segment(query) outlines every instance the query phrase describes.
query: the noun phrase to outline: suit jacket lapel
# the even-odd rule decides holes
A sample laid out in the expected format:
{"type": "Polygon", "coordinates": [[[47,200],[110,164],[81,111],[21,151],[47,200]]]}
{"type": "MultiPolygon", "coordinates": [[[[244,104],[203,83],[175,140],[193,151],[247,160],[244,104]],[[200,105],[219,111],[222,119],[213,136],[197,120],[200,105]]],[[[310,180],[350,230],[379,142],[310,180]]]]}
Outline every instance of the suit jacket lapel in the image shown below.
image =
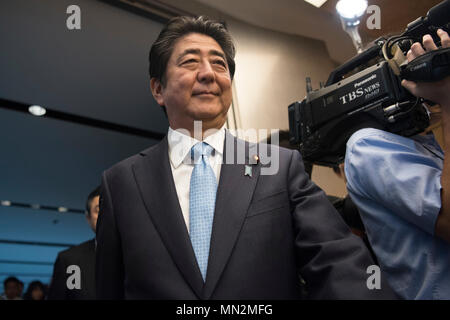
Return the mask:
{"type": "Polygon", "coordinates": [[[210,298],[215,288],[235,245],[245,218],[259,176],[260,168],[259,163],[252,166],[252,176],[245,175],[245,164],[227,164],[227,143],[233,142],[235,152],[233,157],[236,163],[236,152],[246,150],[246,157],[245,162],[249,164],[249,156],[256,154],[256,150],[249,151],[248,144],[242,140],[238,140],[227,131],[225,142],[223,157],[224,161],[221,168],[221,172],[216,201],[215,211],[208,264],[207,276],[202,298],[206,299],[210,298]]]}
{"type": "Polygon", "coordinates": [[[134,164],[133,169],[135,177],[148,213],[178,268],[195,293],[200,299],[203,286],[203,280],[199,269],[182,214],[177,195],[169,162],[167,135],[158,145],[141,153],[142,157],[134,164]]]}

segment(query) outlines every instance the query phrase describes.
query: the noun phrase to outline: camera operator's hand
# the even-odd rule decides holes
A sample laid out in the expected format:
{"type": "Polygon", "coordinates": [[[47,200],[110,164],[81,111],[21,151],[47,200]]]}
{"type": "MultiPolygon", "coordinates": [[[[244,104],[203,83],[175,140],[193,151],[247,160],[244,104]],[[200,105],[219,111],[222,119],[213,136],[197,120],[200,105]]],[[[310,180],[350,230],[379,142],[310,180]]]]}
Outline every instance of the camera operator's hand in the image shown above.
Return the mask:
{"type": "MultiPolygon", "coordinates": [[[[444,79],[439,81],[428,83],[424,82],[416,83],[412,81],[404,80],[402,81],[402,85],[410,91],[413,95],[433,101],[441,105],[442,107],[447,106],[450,108],[450,76],[444,79]]],[[[410,62],[419,56],[425,54],[426,52],[438,49],[430,35],[425,35],[423,38],[423,46],[417,42],[413,44],[407,54],[407,60],[410,62]]],[[[448,34],[440,28],[437,33],[441,40],[442,47],[445,48],[450,47],[450,38],[448,34]]]]}

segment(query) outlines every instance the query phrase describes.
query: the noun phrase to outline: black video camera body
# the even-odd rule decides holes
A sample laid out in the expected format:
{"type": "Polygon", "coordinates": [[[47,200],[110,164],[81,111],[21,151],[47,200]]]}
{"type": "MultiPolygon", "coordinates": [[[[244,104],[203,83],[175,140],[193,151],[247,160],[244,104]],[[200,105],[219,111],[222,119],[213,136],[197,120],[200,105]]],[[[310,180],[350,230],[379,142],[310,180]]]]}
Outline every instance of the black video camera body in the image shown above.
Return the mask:
{"type": "MultiPolygon", "coordinates": [[[[373,46],[335,70],[330,76],[325,87],[318,90],[308,92],[305,100],[292,103],[288,108],[289,116],[290,140],[291,144],[297,145],[305,161],[326,166],[335,166],[344,161],[346,144],[351,135],[359,129],[371,127],[391,132],[404,136],[411,136],[425,130],[429,124],[429,117],[421,99],[415,97],[401,86],[401,78],[414,80],[433,81],[450,75],[450,49],[441,49],[425,56],[416,67],[411,64],[401,66],[401,75],[397,75],[383,53],[383,47],[390,42],[392,38],[388,40],[381,38],[376,40],[373,46]],[[376,60],[374,64],[344,79],[343,76],[356,69],[360,69],[376,60]]],[[[431,13],[434,20],[439,22],[446,21],[441,27],[447,31],[448,19],[450,15],[445,14],[450,10],[450,0],[446,0],[430,10],[427,17],[416,20],[421,22],[420,28],[414,23],[413,31],[417,33],[406,38],[408,28],[402,36],[396,38],[403,41],[408,38],[409,44],[404,51],[408,50],[413,41],[420,41],[423,35],[436,29],[428,17],[431,13]],[[418,30],[425,34],[417,34],[418,30]]]]}
{"type": "Polygon", "coordinates": [[[344,80],[308,94],[307,98],[300,102],[295,102],[289,106],[289,123],[292,143],[300,142],[299,148],[304,160],[322,165],[333,166],[343,162],[345,154],[345,144],[353,133],[360,129],[368,127],[376,128],[406,136],[411,136],[424,130],[429,125],[429,119],[426,111],[421,104],[414,106],[417,100],[401,86],[400,81],[393,73],[387,62],[383,61],[360,72],[344,80]],[[406,109],[412,109],[408,113],[406,109]],[[403,102],[403,108],[400,107],[403,102]]]}

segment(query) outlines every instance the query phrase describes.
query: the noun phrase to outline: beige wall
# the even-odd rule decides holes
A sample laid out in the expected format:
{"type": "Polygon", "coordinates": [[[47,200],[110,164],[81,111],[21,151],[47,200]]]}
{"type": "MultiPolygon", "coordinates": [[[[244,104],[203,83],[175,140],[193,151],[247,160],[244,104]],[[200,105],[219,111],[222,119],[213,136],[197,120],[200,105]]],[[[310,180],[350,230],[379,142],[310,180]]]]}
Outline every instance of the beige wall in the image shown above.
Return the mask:
{"type": "MultiPolygon", "coordinates": [[[[329,57],[323,42],[307,38],[279,33],[252,26],[232,19],[228,25],[235,40],[237,49],[236,64],[236,71],[234,83],[235,89],[235,106],[239,115],[242,129],[277,129],[288,130],[288,105],[297,100],[302,100],[306,94],[305,79],[308,75],[312,80],[313,88],[318,89],[320,80],[324,83],[335,66],[329,57]]],[[[328,194],[343,197],[346,193],[345,183],[330,168],[314,166],[312,180],[322,188],[328,194]]]]}
{"type": "Polygon", "coordinates": [[[288,115],[287,108],[292,102],[303,99],[306,93],[305,86],[305,77],[312,77],[313,87],[318,88],[320,81],[325,81],[334,65],[328,56],[323,42],[298,36],[289,35],[267,30],[234,20],[229,23],[229,28],[235,40],[237,49],[235,83],[235,91],[243,128],[271,128],[288,129],[288,115]]]}
{"type": "Polygon", "coordinates": [[[340,197],[344,197],[347,193],[347,192],[344,180],[340,178],[335,174],[331,168],[319,166],[314,166],[312,174],[312,180],[320,187],[329,195],[337,196],[340,197]]]}

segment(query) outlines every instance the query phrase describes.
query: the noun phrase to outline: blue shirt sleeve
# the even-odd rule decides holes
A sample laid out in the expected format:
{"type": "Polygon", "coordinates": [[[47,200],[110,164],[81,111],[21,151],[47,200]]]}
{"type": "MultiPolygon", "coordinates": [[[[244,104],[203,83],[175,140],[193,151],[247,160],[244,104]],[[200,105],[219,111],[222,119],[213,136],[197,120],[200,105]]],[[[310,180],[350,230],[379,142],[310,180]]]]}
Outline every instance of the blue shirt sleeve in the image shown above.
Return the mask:
{"type": "Polygon", "coordinates": [[[362,129],[353,134],[347,144],[345,164],[345,170],[347,181],[347,187],[352,198],[357,198],[358,202],[367,202],[374,201],[381,205],[387,210],[433,235],[436,221],[441,205],[440,191],[441,187],[440,181],[442,170],[442,159],[438,158],[422,144],[412,139],[375,129],[362,129]]]}

